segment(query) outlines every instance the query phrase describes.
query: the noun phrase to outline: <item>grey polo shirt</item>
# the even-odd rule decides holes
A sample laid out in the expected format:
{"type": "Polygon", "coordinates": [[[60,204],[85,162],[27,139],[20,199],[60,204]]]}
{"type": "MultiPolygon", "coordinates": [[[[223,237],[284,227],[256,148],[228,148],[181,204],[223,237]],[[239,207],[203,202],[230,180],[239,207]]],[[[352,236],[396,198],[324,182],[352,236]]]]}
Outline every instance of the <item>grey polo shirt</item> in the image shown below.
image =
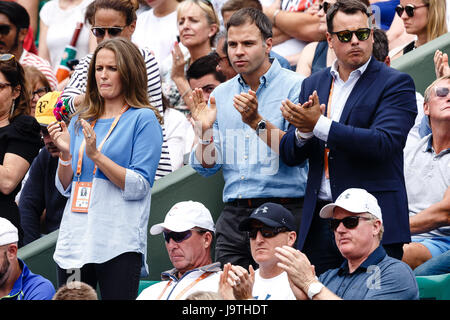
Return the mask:
{"type": "Polygon", "coordinates": [[[388,256],[381,245],[369,255],[369,256],[353,273],[349,273],[348,264],[346,260],[339,268],[329,270],[320,275],[319,279],[327,288],[340,297],[345,300],[415,300],[419,299],[419,295],[418,286],[414,274],[409,266],[401,261],[388,256]]]}

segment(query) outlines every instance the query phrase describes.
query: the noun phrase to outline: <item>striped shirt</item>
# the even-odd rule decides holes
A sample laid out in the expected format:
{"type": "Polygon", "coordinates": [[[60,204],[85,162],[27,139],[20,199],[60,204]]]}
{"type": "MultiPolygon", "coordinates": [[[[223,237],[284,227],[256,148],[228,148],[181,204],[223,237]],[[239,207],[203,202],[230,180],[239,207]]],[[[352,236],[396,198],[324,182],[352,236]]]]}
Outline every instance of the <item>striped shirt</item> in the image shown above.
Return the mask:
{"type": "MultiPolygon", "coordinates": [[[[76,110],[73,102],[75,97],[86,92],[87,78],[89,65],[93,55],[89,54],[81,60],[75,68],[74,72],[70,78],[69,82],[62,93],[62,98],[68,98],[68,103],[70,108],[70,112],[74,113],[76,110]]],[[[148,94],[150,102],[159,112],[163,116],[162,98],[161,83],[159,68],[156,60],[148,49],[140,49],[147,69],[148,87],[148,94]]],[[[172,172],[170,157],[164,125],[162,126],[163,134],[163,141],[161,157],[156,174],[156,180],[172,172]]]]}
{"type": "Polygon", "coordinates": [[[32,66],[36,68],[44,74],[49,82],[52,90],[55,90],[57,86],[57,80],[52,68],[49,62],[43,58],[38,56],[23,49],[23,52],[19,60],[19,63],[24,66],[32,66]]]}

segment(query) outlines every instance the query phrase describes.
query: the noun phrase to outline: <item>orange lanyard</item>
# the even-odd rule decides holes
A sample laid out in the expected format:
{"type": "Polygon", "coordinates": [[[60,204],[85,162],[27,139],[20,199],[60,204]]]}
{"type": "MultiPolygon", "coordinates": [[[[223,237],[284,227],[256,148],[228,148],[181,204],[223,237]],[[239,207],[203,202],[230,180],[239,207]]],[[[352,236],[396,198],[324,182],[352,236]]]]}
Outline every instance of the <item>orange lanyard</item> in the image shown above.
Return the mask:
{"type": "MultiPolygon", "coordinates": [[[[109,130],[104,138],[100,144],[98,148],[98,151],[102,151],[101,150],[104,144],[116,126],[119,120],[123,113],[129,109],[129,107],[126,103],[122,108],[120,113],[115,118],[109,130]]],[[[84,138],[81,144],[78,155],[77,169],[76,174],[78,181],[81,174],[81,173],[83,157],[86,141],[84,138]]],[[[93,174],[95,175],[97,169],[97,165],[95,163],[93,174]]],[[[93,129],[96,123],[96,120],[92,122],[91,126],[93,129]]]]}
{"type": "MultiPolygon", "coordinates": [[[[204,279],[208,277],[213,272],[205,272],[195,280],[187,286],[177,295],[175,299],[178,300],[189,290],[199,282],[204,279]]],[[[169,286],[171,285],[172,281],[171,279],[166,285],[164,289],[158,297],[157,300],[161,300],[162,297],[169,286]]]]}
{"type": "MultiPolygon", "coordinates": [[[[331,107],[332,95],[334,87],[334,80],[333,78],[332,82],[329,95],[327,106],[327,117],[330,118],[331,118],[331,107]]],[[[324,164],[325,176],[328,180],[329,178],[329,173],[328,160],[329,148],[325,148],[324,157],[324,164]]]]}

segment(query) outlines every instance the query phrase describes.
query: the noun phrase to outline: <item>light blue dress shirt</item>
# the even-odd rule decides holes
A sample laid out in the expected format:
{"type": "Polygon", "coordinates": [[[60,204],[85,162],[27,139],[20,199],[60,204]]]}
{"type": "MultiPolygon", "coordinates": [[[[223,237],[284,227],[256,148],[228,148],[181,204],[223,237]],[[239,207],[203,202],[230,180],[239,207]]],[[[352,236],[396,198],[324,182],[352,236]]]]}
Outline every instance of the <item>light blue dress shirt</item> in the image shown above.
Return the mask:
{"type": "MultiPolygon", "coordinates": [[[[216,98],[217,112],[217,117],[213,127],[214,141],[217,157],[216,164],[211,168],[203,168],[195,155],[196,147],[190,154],[190,165],[200,174],[204,176],[209,176],[222,169],[225,183],[223,194],[223,201],[228,202],[239,199],[282,197],[303,197],[305,192],[307,175],[307,162],[299,166],[289,168],[271,148],[257,135],[255,131],[242,121],[241,115],[233,105],[233,97],[243,92],[247,92],[250,88],[245,82],[241,75],[238,75],[215,88],[211,95],[216,98]]],[[[282,130],[287,131],[289,123],[284,119],[281,113],[281,101],[288,99],[294,103],[298,103],[301,86],[304,77],[294,72],[281,67],[277,59],[271,59],[272,64],[268,71],[260,78],[260,84],[256,92],[259,113],[268,121],[282,130]]]]}

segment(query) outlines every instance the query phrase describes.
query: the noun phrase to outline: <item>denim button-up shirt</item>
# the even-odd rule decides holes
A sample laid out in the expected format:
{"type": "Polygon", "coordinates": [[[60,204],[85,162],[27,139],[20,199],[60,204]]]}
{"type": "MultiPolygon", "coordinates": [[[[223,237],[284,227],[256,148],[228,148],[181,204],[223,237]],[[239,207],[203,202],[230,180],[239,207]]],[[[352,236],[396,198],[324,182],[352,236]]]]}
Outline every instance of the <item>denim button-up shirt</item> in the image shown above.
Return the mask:
{"type": "MultiPolygon", "coordinates": [[[[250,88],[245,82],[241,75],[238,75],[215,88],[211,95],[216,98],[217,117],[213,127],[215,148],[217,157],[216,164],[211,168],[203,168],[195,155],[195,147],[190,156],[190,163],[197,172],[204,176],[209,176],[222,169],[225,182],[223,193],[223,201],[228,202],[236,199],[282,197],[303,197],[305,192],[307,173],[307,163],[294,167],[288,167],[272,149],[257,135],[255,131],[242,121],[241,115],[233,105],[233,97],[243,92],[247,92],[250,88]]],[[[258,110],[262,117],[283,131],[287,131],[289,123],[283,118],[280,108],[282,100],[288,99],[294,103],[298,103],[301,86],[304,77],[292,71],[282,68],[277,60],[271,59],[272,64],[268,71],[260,78],[260,84],[256,92],[258,103],[258,110]]]]}

